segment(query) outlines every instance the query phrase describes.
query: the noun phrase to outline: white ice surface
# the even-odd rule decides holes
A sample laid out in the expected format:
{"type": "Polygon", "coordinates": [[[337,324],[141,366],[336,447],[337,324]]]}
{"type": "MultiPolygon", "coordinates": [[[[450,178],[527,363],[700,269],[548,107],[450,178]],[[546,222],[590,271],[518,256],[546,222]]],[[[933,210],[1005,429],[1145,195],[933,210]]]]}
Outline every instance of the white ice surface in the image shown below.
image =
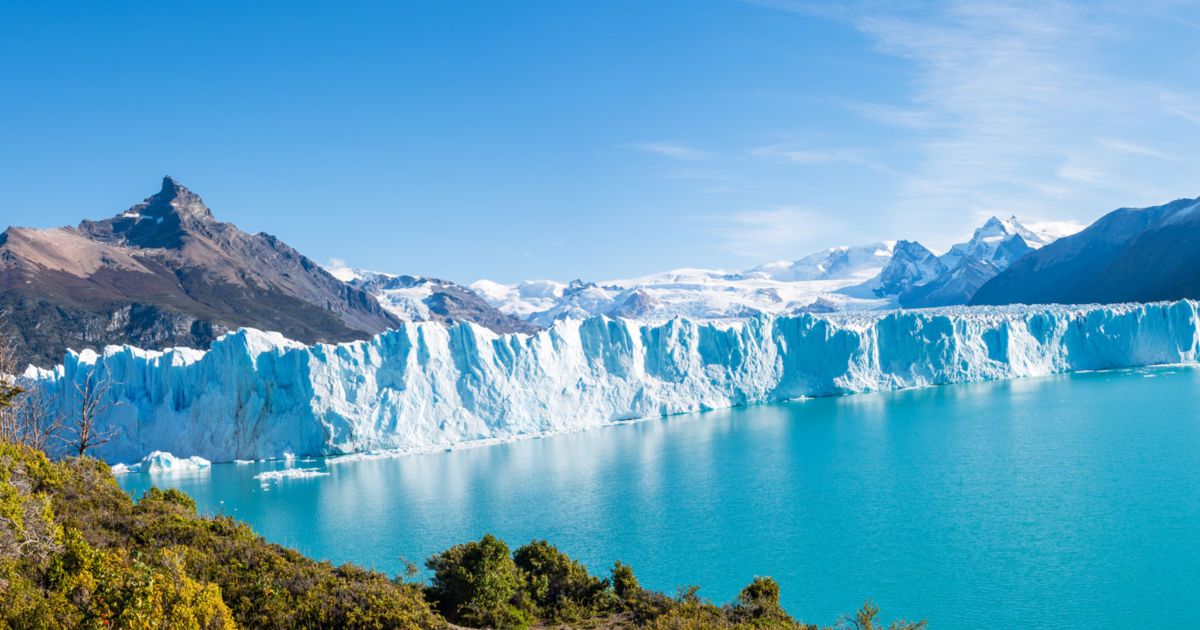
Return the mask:
{"type": "Polygon", "coordinates": [[[304,346],[275,334],[246,329],[220,337],[207,352],[151,352],[111,346],[102,353],[70,353],[58,368],[26,373],[41,380],[68,415],[78,403],[75,384],[99,368],[111,375],[110,394],[117,404],[101,419],[99,430],[116,430],[116,437],[96,452],[111,462],[137,460],[156,450],[193,454],[215,461],[352,453],[381,450],[427,450],[575,430],[625,420],[788,399],[1089,370],[1196,361],[1200,341],[1196,301],[1142,305],[994,307],[756,317],[732,321],[699,322],[683,319],[652,323],[600,318],[556,322],[551,328],[532,335],[499,335],[475,325],[410,324],[361,342],[304,346]]]}

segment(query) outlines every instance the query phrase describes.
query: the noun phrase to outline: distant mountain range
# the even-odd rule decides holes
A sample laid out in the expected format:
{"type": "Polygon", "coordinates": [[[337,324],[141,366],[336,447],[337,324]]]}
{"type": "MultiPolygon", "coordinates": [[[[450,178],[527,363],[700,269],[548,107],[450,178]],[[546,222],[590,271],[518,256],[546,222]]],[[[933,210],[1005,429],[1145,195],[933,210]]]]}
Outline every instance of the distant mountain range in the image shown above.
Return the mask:
{"type": "Polygon", "coordinates": [[[773,314],[865,310],[901,307],[913,308],[965,304],[983,284],[1019,258],[1055,240],[1056,235],[1031,229],[1012,217],[1003,220],[993,217],[976,230],[969,241],[955,245],[940,257],[916,241],[886,241],[857,246],[832,247],[794,261],[773,262],[742,271],[682,269],[623,280],[561,283],[541,280],[508,285],[481,279],[470,286],[497,309],[545,327],[556,320],[602,315],[640,319],[661,319],[679,316],[694,319],[729,319],[764,313],[773,314]]]}
{"type": "Polygon", "coordinates": [[[1200,199],[1186,199],[1151,208],[1115,210],[1079,233],[1064,237],[1031,228],[1014,218],[988,220],[967,240],[938,255],[917,241],[902,240],[829,248],[796,260],[764,264],[742,271],[681,269],[629,279],[598,282],[529,281],[510,286],[482,279],[467,287],[442,279],[320,266],[270,234],[247,234],[231,224],[217,221],[199,197],[168,176],[159,192],[114,217],[51,230],[11,227],[0,235],[0,333],[14,342],[19,357],[42,366],[59,362],[66,350],[125,343],[149,349],[179,346],[205,348],[219,335],[242,326],[274,331],[301,342],[338,342],[365,338],[408,321],[473,322],[499,333],[529,333],[560,320],[604,316],[649,320],[683,317],[700,320],[741,318],[756,315],[982,304],[1153,301],[1200,297],[1200,199]]]}

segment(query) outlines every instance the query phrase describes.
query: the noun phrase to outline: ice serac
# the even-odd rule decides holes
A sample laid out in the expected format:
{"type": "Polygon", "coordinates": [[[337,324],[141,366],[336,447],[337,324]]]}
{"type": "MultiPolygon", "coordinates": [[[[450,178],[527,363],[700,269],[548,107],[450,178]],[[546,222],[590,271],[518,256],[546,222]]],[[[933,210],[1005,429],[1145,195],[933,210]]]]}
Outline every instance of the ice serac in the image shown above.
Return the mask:
{"type": "Polygon", "coordinates": [[[419,450],[573,430],[617,421],[787,399],[1108,368],[1195,361],[1200,343],[1200,316],[1197,301],[1138,305],[966,308],[874,313],[756,317],[734,322],[702,323],[681,319],[655,324],[605,318],[561,321],[538,333],[501,335],[475,325],[408,324],[365,341],[307,346],[246,328],[218,339],[206,353],[192,350],[144,351],[124,346],[70,355],[54,370],[31,369],[26,376],[41,379],[65,407],[77,403],[74,384],[100,371],[117,403],[103,420],[119,436],[98,452],[109,461],[135,461],[155,449],[217,461],[389,449],[419,450]]]}

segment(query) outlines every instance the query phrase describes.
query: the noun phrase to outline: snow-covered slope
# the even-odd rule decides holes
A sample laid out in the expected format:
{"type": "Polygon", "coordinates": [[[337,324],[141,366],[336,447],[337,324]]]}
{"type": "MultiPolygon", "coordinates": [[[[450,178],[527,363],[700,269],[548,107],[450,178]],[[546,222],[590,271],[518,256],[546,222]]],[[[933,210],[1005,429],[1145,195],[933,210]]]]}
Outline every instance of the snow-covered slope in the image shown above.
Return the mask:
{"type": "Polygon", "coordinates": [[[331,265],[327,270],[340,280],[373,296],[384,309],[401,321],[410,322],[436,321],[448,324],[465,321],[475,323],[499,333],[518,332],[531,332],[537,328],[523,319],[497,310],[475,291],[450,281],[420,276],[388,274],[347,267],[343,265],[331,265]]]}
{"type": "Polygon", "coordinates": [[[386,449],[424,449],[572,430],[616,421],[785,399],[1106,368],[1195,361],[1200,344],[1198,303],[1184,302],[1102,307],[1010,307],[751,318],[735,322],[703,323],[679,319],[657,324],[602,318],[557,322],[551,329],[532,334],[499,335],[476,325],[408,324],[365,341],[306,347],[273,334],[244,330],[221,337],[207,352],[188,350],[149,352],[122,346],[67,356],[64,364],[51,371],[29,370],[27,377],[40,379],[69,414],[78,394],[74,384],[99,371],[113,383],[109,393],[119,402],[102,421],[118,435],[97,453],[110,461],[136,461],[155,449],[217,461],[386,449]]]}
{"type": "Polygon", "coordinates": [[[638,277],[597,282],[574,282],[532,281],[510,286],[487,280],[476,281],[470,287],[497,310],[545,327],[558,320],[608,316],[658,321],[679,317],[697,320],[739,319],[763,314],[782,315],[804,312],[828,312],[938,306],[967,303],[978,287],[1021,256],[1056,239],[1055,233],[1030,228],[1013,217],[1003,220],[993,217],[973,232],[972,237],[939,257],[916,241],[883,241],[864,245],[832,247],[795,260],[769,263],[741,271],[685,268],[638,277]]]}
{"type": "Polygon", "coordinates": [[[756,273],[779,281],[846,280],[865,280],[875,275],[891,258],[897,241],[884,241],[855,247],[842,246],[830,248],[791,262],[786,261],[771,263],[754,268],[749,273],[756,273]]]}
{"type": "Polygon", "coordinates": [[[558,303],[567,284],[549,280],[526,281],[516,285],[507,285],[489,280],[478,280],[468,286],[490,304],[505,313],[527,320],[536,313],[550,309],[558,303]]]}
{"type": "Polygon", "coordinates": [[[896,242],[889,241],[854,247],[836,247],[813,254],[799,260],[771,263],[743,271],[684,268],[637,277],[597,282],[573,281],[567,284],[541,280],[506,286],[486,279],[469,285],[495,308],[542,326],[547,326],[558,320],[608,316],[657,321],[680,317],[698,320],[737,319],[763,314],[791,314],[819,303],[829,310],[869,310],[893,306],[895,301],[875,295],[871,291],[843,292],[846,288],[864,283],[878,274],[891,259],[896,242]]]}

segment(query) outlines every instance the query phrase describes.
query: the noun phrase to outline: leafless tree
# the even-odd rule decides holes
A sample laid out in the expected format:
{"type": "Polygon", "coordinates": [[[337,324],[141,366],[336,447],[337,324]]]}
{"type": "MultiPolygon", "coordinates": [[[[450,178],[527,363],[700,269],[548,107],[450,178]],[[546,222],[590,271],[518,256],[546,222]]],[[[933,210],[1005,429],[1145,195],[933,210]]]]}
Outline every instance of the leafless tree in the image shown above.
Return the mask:
{"type": "Polygon", "coordinates": [[[117,404],[109,395],[112,384],[111,376],[106,372],[100,375],[100,366],[98,363],[82,382],[75,381],[74,385],[79,397],[79,412],[69,429],[74,436],[69,442],[80,457],[84,456],[89,449],[100,447],[115,437],[116,431],[111,428],[102,431],[97,425],[98,421],[117,404]]]}
{"type": "Polygon", "coordinates": [[[16,441],[18,426],[17,406],[24,391],[15,375],[15,358],[12,346],[6,339],[0,339],[0,439],[12,442],[16,441]]]}
{"type": "Polygon", "coordinates": [[[46,452],[66,441],[66,418],[43,387],[37,383],[29,386],[16,411],[18,441],[33,448],[46,452]]]}
{"type": "Polygon", "coordinates": [[[6,339],[0,339],[0,403],[0,440],[21,444],[46,452],[62,440],[66,421],[52,399],[40,383],[15,376],[17,364],[12,346],[6,339]]]}

